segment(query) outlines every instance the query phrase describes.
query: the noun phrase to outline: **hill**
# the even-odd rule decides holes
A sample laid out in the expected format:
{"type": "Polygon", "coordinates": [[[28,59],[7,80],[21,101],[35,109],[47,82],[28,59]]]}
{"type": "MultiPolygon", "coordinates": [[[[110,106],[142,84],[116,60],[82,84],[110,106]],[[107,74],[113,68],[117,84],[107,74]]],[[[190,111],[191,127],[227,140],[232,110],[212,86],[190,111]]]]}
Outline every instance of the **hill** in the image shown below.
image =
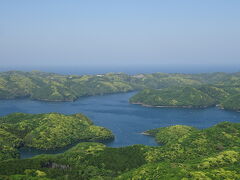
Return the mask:
{"type": "Polygon", "coordinates": [[[15,113],[0,118],[0,145],[1,143],[0,152],[0,159],[5,159],[18,157],[18,153],[17,149],[22,146],[35,148],[40,149],[54,149],[59,148],[78,142],[82,140],[87,141],[96,141],[112,139],[114,137],[110,130],[105,128],[93,125],[92,121],[85,116],[81,114],[65,115],[57,113],[39,114],[33,114],[15,113]]]}
{"type": "Polygon", "coordinates": [[[107,147],[100,143],[81,143],[61,154],[53,155],[40,155],[33,158],[20,160],[14,159],[0,162],[0,178],[5,179],[29,179],[33,178],[58,179],[121,179],[127,180],[134,179],[144,180],[147,179],[151,180],[160,179],[240,179],[240,133],[240,123],[234,123],[224,122],[210,128],[199,130],[192,127],[179,125],[155,129],[146,132],[156,137],[157,141],[161,142],[161,146],[152,147],[141,145],[136,145],[125,147],[115,148],[107,147]]]}
{"type": "Polygon", "coordinates": [[[140,92],[131,98],[130,97],[130,102],[139,104],[155,106],[179,107],[195,107],[193,108],[205,107],[214,105],[215,103],[214,99],[209,96],[201,91],[195,88],[191,87],[176,87],[172,88],[168,88],[156,90],[152,89],[146,89],[140,92]]]}
{"type": "Polygon", "coordinates": [[[221,103],[221,107],[223,107],[225,109],[231,110],[240,111],[240,92],[239,94],[233,95],[227,98],[221,103]]]}
{"type": "Polygon", "coordinates": [[[137,94],[130,98],[130,103],[137,104],[141,104],[145,106],[155,106],[160,107],[164,106],[171,107],[184,107],[199,108],[213,106],[218,106],[228,110],[232,110],[239,111],[240,109],[240,104],[239,100],[240,94],[240,88],[231,86],[230,87],[226,86],[217,87],[212,85],[200,85],[202,86],[190,87],[172,87],[160,89],[145,89],[137,93],[137,94]]]}
{"type": "Polygon", "coordinates": [[[186,86],[195,87],[203,85],[209,85],[209,84],[220,87],[240,87],[240,73],[231,73],[233,74],[221,73],[195,74],[153,73],[154,74],[145,74],[129,75],[122,73],[111,73],[95,75],[64,75],[34,71],[30,72],[14,71],[0,72],[0,99],[5,99],[28,98],[36,100],[49,101],[73,101],[82,96],[88,96],[131,91],[136,90],[141,90],[145,88],[158,89],[179,86],[177,87],[182,87],[186,86]]]}

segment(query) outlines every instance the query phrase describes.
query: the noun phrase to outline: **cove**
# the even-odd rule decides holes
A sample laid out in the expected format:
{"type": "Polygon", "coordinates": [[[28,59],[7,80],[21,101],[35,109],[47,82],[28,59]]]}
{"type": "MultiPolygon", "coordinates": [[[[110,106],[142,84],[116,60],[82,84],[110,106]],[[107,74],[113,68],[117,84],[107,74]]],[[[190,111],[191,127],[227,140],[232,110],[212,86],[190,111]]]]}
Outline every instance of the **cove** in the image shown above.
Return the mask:
{"type": "MultiPolygon", "coordinates": [[[[178,124],[191,126],[199,128],[206,128],[223,121],[240,122],[240,113],[231,111],[222,110],[215,107],[200,109],[178,108],[153,108],[130,104],[127,100],[137,92],[132,92],[128,93],[123,93],[99,96],[86,97],[80,98],[76,101],[72,102],[47,102],[35,101],[27,99],[9,100],[0,100],[0,115],[3,116],[13,112],[36,113],[40,113],[57,112],[67,114],[82,113],[89,117],[96,125],[102,126],[111,129],[115,136],[115,140],[110,142],[105,142],[106,145],[112,147],[118,147],[136,144],[141,144],[153,146],[157,145],[154,138],[140,134],[140,133],[149,129],[174,125],[178,124]]],[[[61,149],[50,151],[42,151],[34,149],[21,149],[21,158],[25,158],[44,153],[49,153],[51,154],[63,152],[71,146],[61,149]]]]}

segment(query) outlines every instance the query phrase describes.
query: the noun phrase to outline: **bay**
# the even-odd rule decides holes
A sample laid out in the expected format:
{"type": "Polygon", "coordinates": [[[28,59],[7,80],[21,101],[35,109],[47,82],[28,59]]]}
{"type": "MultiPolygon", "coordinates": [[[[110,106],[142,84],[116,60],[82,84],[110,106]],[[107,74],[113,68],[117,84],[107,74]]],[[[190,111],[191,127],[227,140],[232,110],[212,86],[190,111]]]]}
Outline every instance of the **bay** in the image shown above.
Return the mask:
{"type": "MultiPolygon", "coordinates": [[[[67,114],[82,113],[90,118],[95,123],[93,124],[109,128],[114,133],[115,139],[110,142],[105,142],[106,145],[112,147],[118,147],[136,144],[141,144],[153,146],[157,145],[153,137],[143,135],[141,133],[149,129],[174,125],[179,124],[193,126],[199,128],[206,128],[223,121],[240,122],[240,113],[236,112],[223,110],[216,107],[205,108],[201,109],[177,108],[159,108],[145,107],[138,105],[133,105],[128,102],[129,98],[137,92],[132,92],[128,93],[124,93],[105,95],[101,96],[83,97],[73,102],[43,102],[26,99],[8,100],[0,100],[0,114],[1,116],[16,112],[33,113],[42,113],[57,112],[67,114]]],[[[21,158],[28,158],[39,154],[46,153],[53,154],[63,152],[72,146],[69,146],[64,148],[55,150],[47,151],[25,148],[21,149],[21,158]]]]}

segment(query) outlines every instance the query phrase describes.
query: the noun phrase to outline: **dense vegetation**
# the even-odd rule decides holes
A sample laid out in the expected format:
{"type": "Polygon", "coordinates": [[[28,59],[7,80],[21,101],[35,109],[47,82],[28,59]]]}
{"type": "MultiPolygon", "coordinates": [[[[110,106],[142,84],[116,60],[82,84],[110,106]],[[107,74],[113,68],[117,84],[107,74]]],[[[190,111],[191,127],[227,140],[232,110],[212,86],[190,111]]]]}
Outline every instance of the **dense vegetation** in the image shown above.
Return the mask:
{"type": "Polygon", "coordinates": [[[226,109],[240,111],[240,94],[236,94],[238,95],[233,95],[228,98],[227,99],[223,101],[222,106],[226,109]]]}
{"type": "Polygon", "coordinates": [[[145,89],[141,91],[129,99],[131,103],[141,104],[147,106],[157,106],[162,107],[160,106],[177,107],[207,107],[217,105],[225,109],[234,110],[240,110],[240,95],[238,87],[215,87],[211,85],[201,85],[203,86],[191,87],[172,87],[160,89],[145,89]]]}
{"type": "Polygon", "coordinates": [[[183,87],[179,87],[175,88],[166,88],[158,90],[148,89],[142,91],[137,94],[130,99],[130,102],[135,103],[140,103],[145,105],[160,106],[164,106],[183,107],[202,107],[211,106],[215,103],[214,99],[209,96],[205,93],[204,93],[197,89],[192,87],[187,87],[181,88],[183,87]]]}
{"type": "Polygon", "coordinates": [[[39,114],[33,114],[15,113],[0,118],[0,160],[12,158],[16,158],[19,156],[17,148],[24,146],[40,149],[53,149],[62,147],[81,141],[79,140],[96,141],[112,139],[113,135],[110,131],[105,128],[93,125],[92,121],[85,116],[81,114],[65,115],[57,113],[39,114]]]}
{"type": "Polygon", "coordinates": [[[76,99],[81,96],[85,96],[101,94],[109,93],[124,92],[133,90],[133,87],[129,85],[128,80],[128,76],[123,74],[111,74],[95,76],[90,76],[86,75],[82,76],[74,76],[76,75],[68,76],[55,74],[51,73],[35,72],[24,72],[13,71],[9,72],[0,73],[0,99],[9,99],[25,97],[29,97],[32,99],[47,101],[72,101],[76,99]]]}
{"type": "MultiPolygon", "coordinates": [[[[113,134],[105,128],[96,126],[85,116],[81,114],[65,115],[57,113],[41,114],[34,114],[14,113],[0,118],[0,179],[13,180],[23,180],[78,179],[131,179],[135,180],[176,179],[230,179],[240,179],[240,124],[224,122],[210,128],[202,130],[187,126],[179,125],[149,130],[144,133],[155,137],[160,146],[154,147],[139,145],[117,148],[107,147],[100,143],[88,142],[80,143],[62,154],[52,155],[41,155],[28,159],[19,159],[19,148],[24,146],[41,149],[51,149],[58,148],[81,141],[99,141],[113,138],[113,134]]],[[[82,76],[70,75],[61,75],[50,73],[36,72],[22,72],[13,71],[0,73],[0,99],[10,99],[27,97],[32,99],[48,101],[72,101],[82,96],[99,95],[103,94],[141,90],[138,94],[131,98],[130,102],[156,106],[201,107],[216,105],[229,110],[240,110],[240,73],[182,74],[170,74],[162,73],[130,75],[119,73],[112,73],[100,75],[86,75],[82,76]]]]}
{"type": "Polygon", "coordinates": [[[223,179],[240,179],[240,123],[223,122],[210,128],[202,130],[186,126],[178,125],[146,131],[150,135],[155,136],[156,140],[163,145],[154,147],[139,145],[135,145],[126,147],[116,148],[107,147],[100,143],[81,143],[72,148],[64,153],[56,155],[41,155],[28,159],[17,159],[7,160],[0,162],[0,179],[12,180],[19,179],[98,179],[121,179],[125,180],[132,179],[137,180],[176,179],[214,179],[218,180],[223,179]]]}
{"type": "MultiPolygon", "coordinates": [[[[212,104],[207,96],[213,98],[216,103],[222,102],[222,107],[235,110],[240,108],[239,103],[235,102],[236,99],[229,96],[240,95],[240,73],[233,73],[229,74],[225,73],[190,74],[175,74],[159,73],[147,74],[129,75],[122,73],[112,73],[97,75],[85,75],[81,76],[77,75],[62,75],[51,73],[47,73],[35,71],[30,72],[12,71],[0,73],[0,99],[11,99],[27,97],[32,99],[46,101],[72,101],[82,96],[100,95],[110,93],[126,92],[136,90],[141,90],[146,88],[155,89],[182,87],[186,87],[197,88],[197,90],[202,92],[197,98],[195,89],[190,90],[200,103],[207,97],[207,105],[212,104]],[[203,99],[199,96],[203,93],[205,93],[203,99]],[[233,101],[234,107],[228,105],[233,101]],[[230,98],[229,102],[226,98],[230,98]]],[[[181,102],[180,100],[179,105],[184,104],[189,102],[181,102]]],[[[193,101],[187,97],[190,102],[193,101]]],[[[174,101],[168,104],[174,104],[174,101]]],[[[204,104],[200,106],[206,106],[204,104]]]]}

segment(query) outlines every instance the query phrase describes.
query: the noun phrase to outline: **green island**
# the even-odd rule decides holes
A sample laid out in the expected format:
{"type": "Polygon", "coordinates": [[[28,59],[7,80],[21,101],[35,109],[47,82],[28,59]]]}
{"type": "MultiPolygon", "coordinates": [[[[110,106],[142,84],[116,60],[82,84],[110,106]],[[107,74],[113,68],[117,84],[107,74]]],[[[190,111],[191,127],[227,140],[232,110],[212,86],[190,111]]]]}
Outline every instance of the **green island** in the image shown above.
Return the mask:
{"type": "Polygon", "coordinates": [[[5,99],[28,98],[35,100],[48,101],[73,101],[83,96],[103,95],[104,94],[126,92],[144,90],[143,92],[131,99],[131,102],[135,102],[156,106],[189,106],[204,107],[219,104],[221,107],[232,110],[240,110],[239,99],[234,97],[240,97],[240,72],[234,73],[214,73],[192,74],[164,73],[143,74],[131,75],[120,73],[112,73],[93,75],[64,75],[34,71],[30,72],[14,71],[0,72],[0,99],[5,99]],[[154,93],[162,95],[157,98],[153,99],[154,93]],[[140,98],[141,94],[147,94],[147,97],[140,98]],[[156,91],[160,89],[165,89],[162,91],[156,91]],[[145,90],[143,89],[153,89],[151,90],[145,90]]]}
{"type": "Polygon", "coordinates": [[[19,153],[18,149],[21,147],[29,147],[39,149],[45,149],[45,150],[59,148],[76,143],[80,141],[100,141],[109,140],[115,138],[111,131],[103,127],[93,125],[92,121],[85,116],[81,114],[65,115],[57,113],[40,114],[36,114],[14,113],[0,118],[0,160],[3,160],[11,158],[19,158],[19,153]]]}
{"type": "Polygon", "coordinates": [[[122,180],[134,180],[179,179],[184,180],[191,179],[196,180],[202,179],[206,180],[233,179],[240,179],[240,123],[222,122],[212,127],[202,130],[187,126],[179,125],[154,129],[146,131],[145,134],[150,135],[155,137],[157,142],[162,146],[154,146],[134,145],[126,147],[115,148],[107,147],[100,143],[88,142],[80,143],[63,153],[55,155],[40,155],[27,159],[10,158],[0,162],[0,179],[7,180],[39,180],[46,180],[57,179],[61,180],[68,179],[90,179],[109,180],[113,179],[122,180]]]}
{"type": "Polygon", "coordinates": [[[201,108],[213,106],[218,106],[221,108],[231,110],[240,111],[240,98],[239,87],[217,87],[210,85],[205,85],[198,87],[172,87],[160,89],[145,89],[137,93],[137,94],[130,98],[130,103],[136,104],[140,104],[144,106],[163,107],[176,107],[201,108]]]}

